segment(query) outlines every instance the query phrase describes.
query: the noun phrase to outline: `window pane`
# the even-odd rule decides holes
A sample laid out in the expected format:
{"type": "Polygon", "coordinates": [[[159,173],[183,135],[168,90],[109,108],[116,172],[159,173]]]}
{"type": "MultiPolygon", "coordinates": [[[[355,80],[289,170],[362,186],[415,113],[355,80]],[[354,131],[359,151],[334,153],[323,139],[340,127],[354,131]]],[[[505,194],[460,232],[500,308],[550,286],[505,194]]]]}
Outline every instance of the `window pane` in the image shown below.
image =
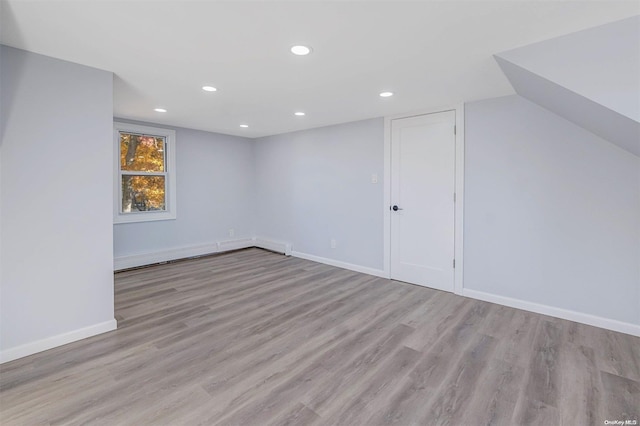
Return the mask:
{"type": "Polygon", "coordinates": [[[122,175],[122,213],[126,213],[142,211],[162,211],[166,210],[165,195],[165,176],[150,176],[122,175]]]}
{"type": "Polygon", "coordinates": [[[165,172],[165,157],[164,155],[165,141],[164,137],[135,134],[120,132],[120,160],[121,170],[132,171],[161,172],[165,172]]]}

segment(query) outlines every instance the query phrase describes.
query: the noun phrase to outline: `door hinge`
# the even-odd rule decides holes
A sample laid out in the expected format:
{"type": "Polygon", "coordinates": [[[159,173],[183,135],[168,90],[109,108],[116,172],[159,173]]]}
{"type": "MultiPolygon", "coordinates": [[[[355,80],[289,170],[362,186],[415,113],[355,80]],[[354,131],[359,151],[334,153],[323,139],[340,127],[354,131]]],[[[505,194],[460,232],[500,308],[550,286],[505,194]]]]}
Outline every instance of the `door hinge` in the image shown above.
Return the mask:
{"type": "Polygon", "coordinates": [[[453,201],[456,202],[456,194],[454,191],[453,197],[453,201]]]}
{"type": "Polygon", "coordinates": [[[454,125],[454,135],[458,134],[457,133],[457,127],[458,126],[454,125]]]}
{"type": "Polygon", "coordinates": [[[453,259],[453,267],[455,270],[455,259],[453,259]]]}

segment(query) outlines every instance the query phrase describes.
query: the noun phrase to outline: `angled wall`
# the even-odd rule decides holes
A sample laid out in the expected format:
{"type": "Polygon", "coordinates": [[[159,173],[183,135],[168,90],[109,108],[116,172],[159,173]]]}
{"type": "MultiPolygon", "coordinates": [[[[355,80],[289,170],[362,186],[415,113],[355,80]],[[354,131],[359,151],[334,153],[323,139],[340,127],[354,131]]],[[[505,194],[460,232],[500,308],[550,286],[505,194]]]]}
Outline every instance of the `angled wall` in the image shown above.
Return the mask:
{"type": "Polygon", "coordinates": [[[550,110],[607,140],[636,155],[640,155],[640,16],[638,16],[515,49],[494,56],[518,94],[550,110]]]}

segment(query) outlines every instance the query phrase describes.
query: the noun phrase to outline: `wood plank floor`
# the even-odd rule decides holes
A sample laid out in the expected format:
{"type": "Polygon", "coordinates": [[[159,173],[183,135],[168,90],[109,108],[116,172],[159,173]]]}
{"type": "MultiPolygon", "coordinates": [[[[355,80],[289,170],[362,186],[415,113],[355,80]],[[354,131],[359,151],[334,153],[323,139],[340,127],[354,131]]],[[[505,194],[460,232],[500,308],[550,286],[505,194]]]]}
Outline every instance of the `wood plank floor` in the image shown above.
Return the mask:
{"type": "Polygon", "coordinates": [[[217,424],[226,425],[495,425],[603,425],[605,420],[640,420],[640,339],[635,337],[302,260],[255,249],[124,272],[116,274],[116,313],[118,330],[2,365],[0,372],[0,423],[6,425],[75,424],[118,425],[160,424],[165,425],[217,424]]]}

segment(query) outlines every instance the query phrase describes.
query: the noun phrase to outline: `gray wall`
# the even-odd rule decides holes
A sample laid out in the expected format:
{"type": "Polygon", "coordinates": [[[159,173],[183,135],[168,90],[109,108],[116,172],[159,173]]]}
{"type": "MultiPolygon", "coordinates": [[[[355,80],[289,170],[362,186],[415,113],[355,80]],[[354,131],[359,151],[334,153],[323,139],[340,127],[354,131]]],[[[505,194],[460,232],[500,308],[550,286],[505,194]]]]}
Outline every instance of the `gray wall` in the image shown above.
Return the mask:
{"type": "Polygon", "coordinates": [[[262,138],[255,140],[256,198],[257,215],[256,226],[256,235],[291,242],[294,251],[376,269],[383,269],[383,180],[384,142],[383,135],[384,121],[380,118],[262,138]],[[379,180],[377,184],[371,184],[371,174],[378,174],[379,180]],[[338,245],[334,250],[330,248],[330,239],[335,239],[338,245]]]}
{"type": "Polygon", "coordinates": [[[640,158],[633,155],[544,109],[518,96],[511,96],[466,104],[465,209],[465,245],[464,284],[465,288],[636,324],[640,323],[640,158]]]}
{"type": "Polygon", "coordinates": [[[640,157],[640,35],[640,15],[630,18],[525,46],[495,55],[496,60],[518,94],[640,157]]]}
{"type": "Polygon", "coordinates": [[[114,320],[113,303],[112,210],[113,203],[112,126],[112,74],[107,72],[7,47],[0,45],[1,139],[0,195],[2,212],[1,234],[0,325],[0,350],[4,351],[69,332],[114,320]]]}
{"type": "Polygon", "coordinates": [[[499,54],[499,56],[540,76],[636,121],[640,121],[640,99],[637,95],[640,91],[640,53],[639,49],[640,31],[640,15],[629,18],[518,48],[499,54]]]}
{"type": "Polygon", "coordinates": [[[176,129],[177,193],[177,219],[161,221],[119,224],[114,225],[114,251],[115,257],[144,253],[150,253],[232,239],[229,235],[229,229],[234,229],[236,238],[244,238],[253,236],[254,199],[253,140],[243,138],[201,131],[119,119],[115,118],[119,121],[176,129]]]}

